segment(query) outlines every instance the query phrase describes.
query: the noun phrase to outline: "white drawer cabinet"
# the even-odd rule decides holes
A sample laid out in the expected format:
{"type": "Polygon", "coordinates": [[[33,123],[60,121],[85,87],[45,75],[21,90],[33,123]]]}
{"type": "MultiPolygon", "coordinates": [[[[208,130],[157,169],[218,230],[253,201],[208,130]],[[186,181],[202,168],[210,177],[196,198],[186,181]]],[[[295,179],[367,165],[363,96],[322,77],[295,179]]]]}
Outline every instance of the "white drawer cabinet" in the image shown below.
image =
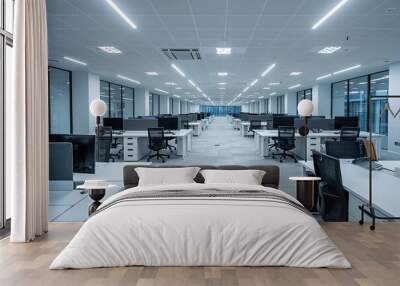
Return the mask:
{"type": "Polygon", "coordinates": [[[131,137],[128,136],[124,137],[124,161],[138,161],[144,157],[148,152],[148,147],[147,149],[148,142],[147,138],[139,137],[131,137]]]}

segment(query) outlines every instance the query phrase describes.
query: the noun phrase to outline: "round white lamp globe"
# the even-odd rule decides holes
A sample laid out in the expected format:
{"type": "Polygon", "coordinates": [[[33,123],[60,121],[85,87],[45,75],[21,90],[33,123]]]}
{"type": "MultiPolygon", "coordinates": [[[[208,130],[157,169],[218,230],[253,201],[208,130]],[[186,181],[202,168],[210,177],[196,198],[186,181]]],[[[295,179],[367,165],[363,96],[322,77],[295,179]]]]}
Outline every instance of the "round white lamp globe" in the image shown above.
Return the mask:
{"type": "Polygon", "coordinates": [[[314,105],[312,101],[308,99],[304,99],[299,102],[297,107],[299,115],[305,117],[307,117],[311,115],[314,110],[314,105]]]}
{"type": "Polygon", "coordinates": [[[90,113],[94,116],[99,117],[97,116],[102,116],[106,113],[107,109],[107,105],[106,104],[103,100],[97,99],[95,100],[93,100],[90,105],[90,113]]]}

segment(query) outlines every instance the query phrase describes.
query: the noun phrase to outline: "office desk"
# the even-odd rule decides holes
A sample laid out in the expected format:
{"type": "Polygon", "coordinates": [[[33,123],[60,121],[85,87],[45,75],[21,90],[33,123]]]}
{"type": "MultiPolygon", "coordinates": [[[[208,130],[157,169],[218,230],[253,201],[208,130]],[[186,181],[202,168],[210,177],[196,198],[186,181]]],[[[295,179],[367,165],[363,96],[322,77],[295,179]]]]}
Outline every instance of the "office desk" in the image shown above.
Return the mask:
{"type": "MultiPolygon", "coordinates": [[[[298,156],[304,159],[307,155],[308,160],[312,159],[312,154],[311,150],[314,149],[321,152],[321,147],[326,139],[332,139],[341,137],[339,131],[322,131],[324,132],[316,133],[310,132],[307,137],[307,154],[305,154],[305,138],[297,132],[295,133],[296,141],[296,148],[294,151],[298,156]]],[[[261,157],[268,156],[269,154],[268,145],[271,137],[278,137],[278,130],[255,130],[255,141],[256,147],[259,152],[261,157]]],[[[378,158],[380,157],[380,153],[382,144],[382,140],[384,135],[377,134],[373,134],[372,139],[375,145],[378,158]]],[[[360,135],[361,138],[368,138],[370,133],[362,131],[361,130],[360,135]]]]}
{"type": "MultiPolygon", "coordinates": [[[[137,161],[141,159],[149,153],[148,144],[148,132],[145,130],[141,131],[127,131],[122,134],[117,136],[122,137],[124,142],[124,161],[137,161]]],[[[176,137],[177,139],[177,154],[180,156],[186,156],[192,147],[192,139],[193,129],[180,129],[182,130],[173,131],[173,133],[166,133],[163,135],[167,138],[176,137]]]]}
{"type": "MultiPolygon", "coordinates": [[[[373,204],[380,213],[385,216],[400,216],[400,193],[399,189],[400,179],[389,172],[391,171],[381,170],[379,171],[373,171],[372,183],[373,189],[373,204]]],[[[367,203],[369,199],[369,170],[360,166],[351,163],[350,160],[340,160],[340,163],[343,187],[349,192],[349,214],[352,209],[352,220],[358,220],[357,214],[359,214],[358,206],[362,203],[367,203]]],[[[400,167],[400,161],[378,161],[378,163],[389,169],[396,167],[400,167]]],[[[312,161],[299,161],[303,168],[314,172],[314,166],[312,161]]]]}
{"type": "Polygon", "coordinates": [[[202,126],[200,125],[202,125],[200,121],[196,122],[189,122],[188,124],[193,130],[193,136],[200,136],[202,130],[202,126]]]}
{"type": "MultiPolygon", "coordinates": [[[[241,121],[239,126],[241,133],[242,136],[247,136],[252,133],[249,133],[250,123],[249,121],[241,121]]],[[[266,127],[267,127],[268,123],[266,122],[261,122],[261,126],[266,127]]]]}

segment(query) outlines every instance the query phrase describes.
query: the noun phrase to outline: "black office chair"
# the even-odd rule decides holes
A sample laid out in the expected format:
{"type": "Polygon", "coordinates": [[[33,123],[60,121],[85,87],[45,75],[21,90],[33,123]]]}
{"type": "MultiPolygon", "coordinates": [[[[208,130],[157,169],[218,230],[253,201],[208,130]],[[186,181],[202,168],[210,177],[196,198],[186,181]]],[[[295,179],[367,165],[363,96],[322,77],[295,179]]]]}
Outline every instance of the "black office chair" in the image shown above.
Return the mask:
{"type": "Polygon", "coordinates": [[[356,127],[342,127],[340,133],[340,141],[357,141],[359,137],[360,132],[360,128],[356,127]]]}
{"type": "Polygon", "coordinates": [[[296,163],[297,161],[296,155],[288,153],[288,151],[295,149],[295,128],[290,126],[279,126],[278,129],[278,137],[276,142],[277,146],[277,148],[281,149],[283,151],[280,153],[276,153],[272,154],[272,158],[275,158],[275,156],[280,156],[280,162],[284,162],[282,161],[288,157],[293,158],[296,163]]]}
{"type": "Polygon", "coordinates": [[[314,169],[316,176],[320,177],[321,181],[319,185],[318,208],[321,216],[324,221],[348,221],[348,193],[344,188],[342,184],[342,179],[339,159],[333,157],[319,152],[315,150],[312,150],[313,155],[314,169]]]}
{"type": "Polygon", "coordinates": [[[161,152],[159,151],[166,149],[167,147],[167,142],[164,135],[164,128],[148,128],[148,136],[149,146],[148,144],[149,149],[155,152],[156,152],[156,154],[150,155],[150,153],[147,159],[147,161],[148,161],[152,158],[156,157],[156,159],[161,159],[163,163],[165,162],[164,157],[169,158],[169,155],[159,153],[161,152]]]}
{"type": "Polygon", "coordinates": [[[260,120],[252,120],[250,121],[249,132],[252,132],[254,136],[254,130],[258,130],[262,129],[262,125],[260,120]]]}
{"type": "Polygon", "coordinates": [[[361,142],[357,141],[327,141],[325,142],[326,154],[339,159],[354,159],[364,157],[367,155],[363,152],[361,142]]]}

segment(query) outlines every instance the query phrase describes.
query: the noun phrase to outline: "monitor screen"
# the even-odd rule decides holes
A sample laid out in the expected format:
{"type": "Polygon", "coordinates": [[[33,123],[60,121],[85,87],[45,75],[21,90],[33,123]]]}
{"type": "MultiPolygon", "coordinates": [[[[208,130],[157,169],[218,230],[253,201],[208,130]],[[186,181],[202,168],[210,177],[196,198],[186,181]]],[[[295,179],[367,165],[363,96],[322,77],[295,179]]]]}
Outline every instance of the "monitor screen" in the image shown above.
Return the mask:
{"type": "Polygon", "coordinates": [[[359,119],[357,116],[353,116],[347,117],[338,116],[334,118],[334,122],[335,120],[334,127],[336,130],[340,130],[343,127],[358,127],[359,125],[359,119]]]}
{"type": "Polygon", "coordinates": [[[295,117],[291,116],[274,116],[273,119],[273,129],[278,129],[279,126],[294,126],[294,121],[295,117]]]}
{"type": "Polygon", "coordinates": [[[104,118],[103,119],[103,126],[106,127],[111,127],[113,131],[114,130],[123,130],[123,119],[121,118],[112,118],[106,117],[104,118]]]}
{"type": "Polygon", "coordinates": [[[95,174],[95,135],[80,135],[58,134],[49,134],[49,142],[68,142],[72,143],[73,147],[73,173],[86,173],[95,174]]]}
{"type": "Polygon", "coordinates": [[[178,117],[168,117],[164,118],[160,118],[158,121],[158,127],[162,127],[166,130],[178,130],[179,128],[179,124],[178,117]]]}

